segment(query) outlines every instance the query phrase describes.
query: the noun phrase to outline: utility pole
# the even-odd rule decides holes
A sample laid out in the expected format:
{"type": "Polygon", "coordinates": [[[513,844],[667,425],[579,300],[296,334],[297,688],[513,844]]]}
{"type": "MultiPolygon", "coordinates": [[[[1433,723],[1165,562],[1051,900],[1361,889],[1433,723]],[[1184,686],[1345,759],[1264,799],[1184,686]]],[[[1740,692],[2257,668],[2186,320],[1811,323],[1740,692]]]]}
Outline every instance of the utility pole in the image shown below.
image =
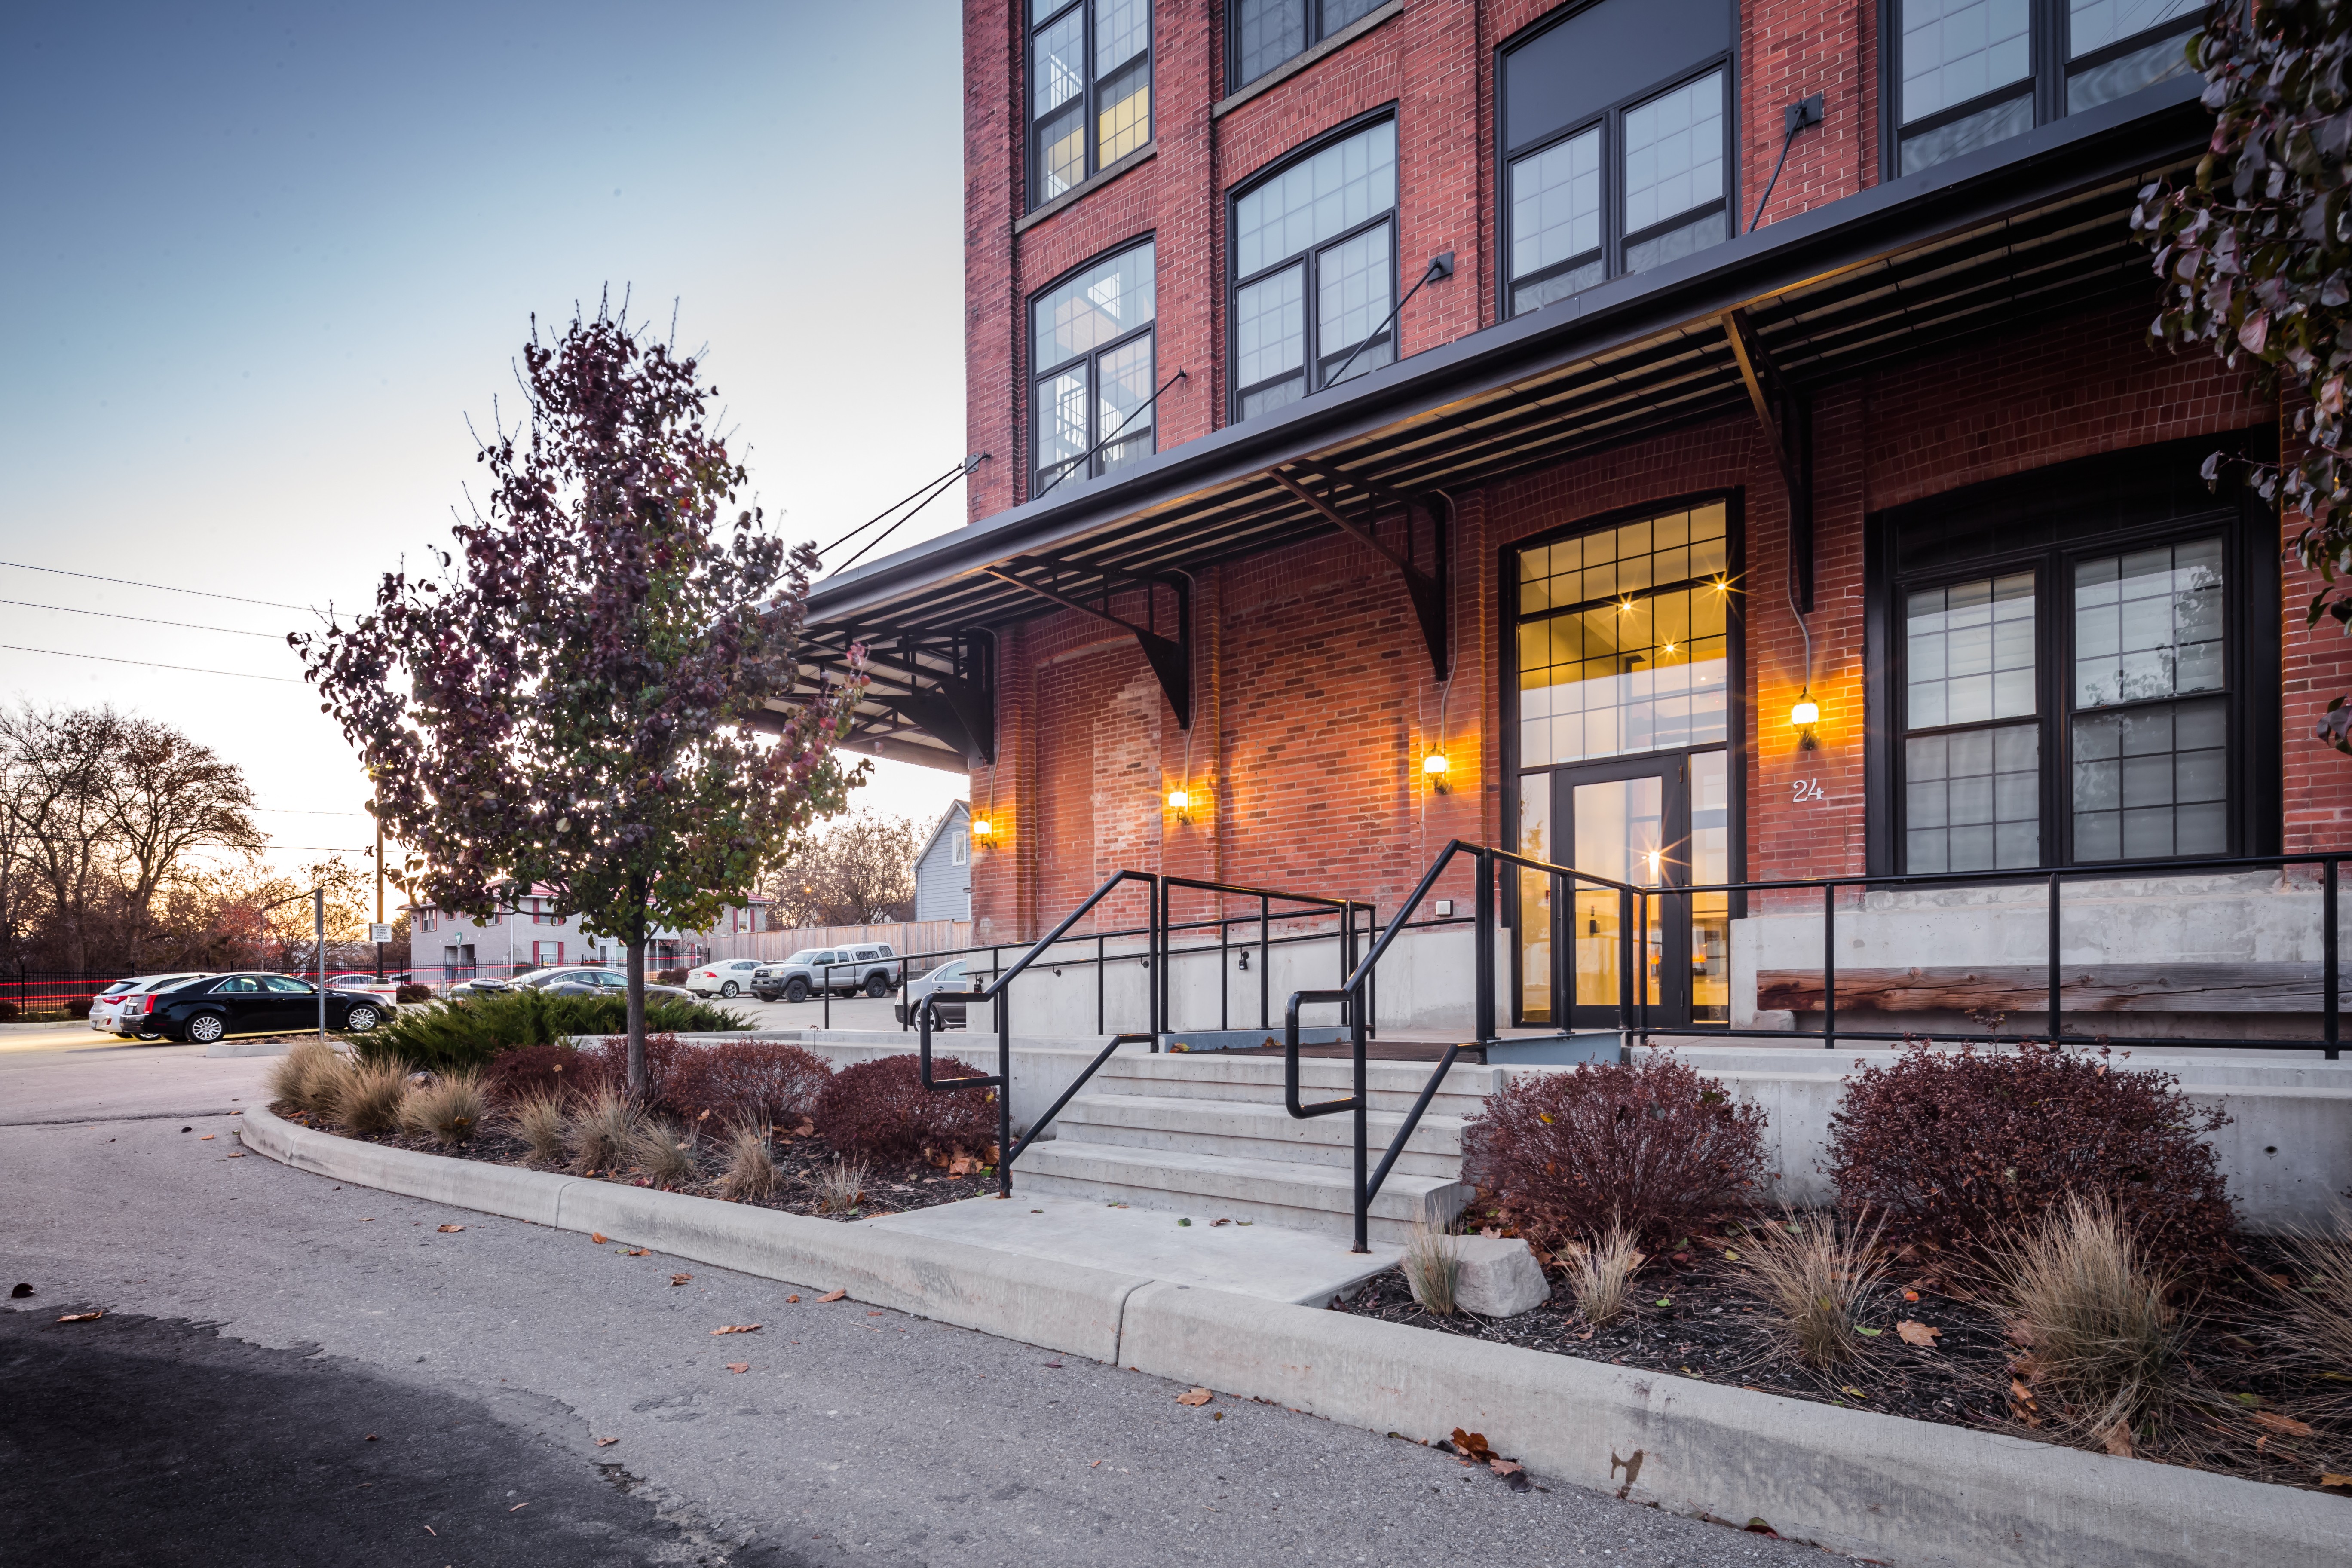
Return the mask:
{"type": "MultiPolygon", "coordinates": [[[[375,900],[375,923],[381,927],[384,922],[384,895],[383,837],[382,823],[378,818],[376,828],[375,866],[376,895],[375,900]]],[[[376,978],[381,985],[384,978],[384,944],[379,941],[376,945],[376,978]]]]}
{"type": "Polygon", "coordinates": [[[327,1030],[326,981],[327,968],[324,932],[324,890],[322,885],[313,889],[315,952],[316,956],[318,1007],[318,1030],[320,1042],[324,1045],[327,1030]]]}

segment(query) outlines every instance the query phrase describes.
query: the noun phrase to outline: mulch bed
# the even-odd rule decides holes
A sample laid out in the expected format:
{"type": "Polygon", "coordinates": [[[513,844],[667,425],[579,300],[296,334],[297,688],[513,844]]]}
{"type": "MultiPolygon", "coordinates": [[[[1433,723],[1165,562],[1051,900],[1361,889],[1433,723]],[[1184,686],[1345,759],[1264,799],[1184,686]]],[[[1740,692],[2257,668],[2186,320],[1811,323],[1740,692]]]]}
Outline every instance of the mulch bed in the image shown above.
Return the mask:
{"type": "MultiPolygon", "coordinates": [[[[836,1153],[821,1136],[785,1127],[772,1137],[772,1149],[783,1180],[771,1198],[726,1200],[719,1183],[725,1170],[725,1148],[719,1139],[706,1139],[695,1157],[698,1179],[665,1189],[696,1196],[740,1202],[784,1212],[846,1222],[985,1195],[992,1190],[993,1167],[978,1166],[960,1173],[916,1160],[898,1163],[869,1161],[859,1204],[845,1212],[829,1212],[824,1205],[821,1177],[833,1172],[836,1153]]],[[[565,1167],[532,1166],[522,1142],[493,1125],[465,1145],[451,1147],[431,1138],[392,1133],[354,1140],[385,1146],[513,1166],[551,1170],[643,1187],[653,1184],[636,1169],[578,1173],[565,1167]]],[[[348,1137],[352,1136],[280,1105],[271,1107],[274,1112],[299,1124],[348,1137]]]]}
{"type": "MultiPolygon", "coordinates": [[[[1542,1306],[1507,1320],[1433,1314],[1415,1302],[1402,1268],[1379,1275],[1337,1310],[1503,1344],[1694,1378],[1850,1408],[2045,1440],[2050,1436],[2011,1403],[2013,1346],[1998,1317],[1982,1303],[1943,1289],[1925,1271],[1896,1269],[1860,1321],[1879,1331],[1858,1357],[1833,1370],[1815,1370],[1785,1350],[1771,1332],[1767,1302],[1750,1288],[1745,1268],[1722,1255],[1738,1248],[1738,1236],[1685,1238],[1678,1250],[1647,1262],[1636,1278],[1631,1310],[1602,1327],[1586,1321],[1561,1271],[1548,1268],[1553,1297],[1542,1306]],[[1906,1342],[1895,1326],[1906,1320],[1938,1331],[1931,1348],[1906,1342]]],[[[2242,1404],[2243,1421],[2225,1417],[2189,1449],[2144,1456],[2267,1481],[2314,1488],[2321,1472],[2346,1469],[2352,1433],[2326,1433],[2289,1452],[2278,1452],[2257,1414],[2288,1396],[2258,1348],[2263,1319],[2273,1316],[2253,1271],[2285,1268],[2277,1249],[2261,1238],[2245,1238],[2240,1265],[2209,1284],[2195,1308],[2200,1324],[2190,1358],[2208,1384],[2242,1404]]]]}

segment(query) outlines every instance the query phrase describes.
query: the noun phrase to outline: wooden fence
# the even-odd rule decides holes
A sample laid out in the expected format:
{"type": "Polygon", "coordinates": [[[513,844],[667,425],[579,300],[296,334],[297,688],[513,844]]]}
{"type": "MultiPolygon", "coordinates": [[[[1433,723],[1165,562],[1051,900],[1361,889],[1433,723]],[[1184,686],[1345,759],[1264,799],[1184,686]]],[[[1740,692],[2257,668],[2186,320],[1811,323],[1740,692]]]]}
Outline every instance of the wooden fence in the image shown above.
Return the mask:
{"type": "Polygon", "coordinates": [[[801,950],[887,942],[898,954],[932,952],[972,944],[972,923],[969,921],[926,921],[810,928],[757,932],[713,932],[705,937],[711,960],[746,958],[772,962],[781,960],[801,950]]]}

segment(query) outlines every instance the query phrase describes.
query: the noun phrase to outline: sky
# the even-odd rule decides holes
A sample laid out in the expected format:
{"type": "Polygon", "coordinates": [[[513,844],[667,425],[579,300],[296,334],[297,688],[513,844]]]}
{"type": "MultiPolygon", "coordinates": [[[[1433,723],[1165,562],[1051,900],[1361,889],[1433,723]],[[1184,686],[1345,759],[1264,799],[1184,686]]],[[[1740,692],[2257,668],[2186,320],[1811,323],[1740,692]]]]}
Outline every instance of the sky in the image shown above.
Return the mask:
{"type": "MultiPolygon", "coordinates": [[[[0,78],[0,288],[16,321],[0,360],[0,702],[114,706],[171,722],[247,771],[281,867],[369,842],[365,781],[281,637],[370,599],[377,575],[439,542],[478,473],[470,433],[515,405],[513,363],[533,320],[560,324],[609,289],[704,356],[769,521],[786,540],[827,542],[961,459],[963,436],[960,10],[951,4],[606,5],[53,6],[12,14],[0,78]]],[[[964,791],[962,775],[881,762],[856,805],[928,821],[964,791]]],[[[961,521],[960,485],[892,537],[892,550],[961,521]]]]}

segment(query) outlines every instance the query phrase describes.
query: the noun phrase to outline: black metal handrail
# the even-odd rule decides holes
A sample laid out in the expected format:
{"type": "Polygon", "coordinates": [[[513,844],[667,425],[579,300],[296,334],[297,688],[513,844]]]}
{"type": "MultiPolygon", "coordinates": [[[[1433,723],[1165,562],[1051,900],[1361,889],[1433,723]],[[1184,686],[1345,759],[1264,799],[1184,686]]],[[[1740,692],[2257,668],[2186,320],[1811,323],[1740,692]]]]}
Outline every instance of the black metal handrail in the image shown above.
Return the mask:
{"type": "MultiPolygon", "coordinates": [[[[1169,994],[1175,953],[1171,940],[1173,931],[1215,925],[1220,964],[1219,1029],[1230,1028],[1230,990],[1223,960],[1231,950],[1228,938],[1232,925],[1250,923],[1251,916],[1232,917],[1224,914],[1223,899],[1236,897],[1255,900],[1260,1000],[1259,1028],[1271,1027],[1270,966],[1266,960],[1272,947],[1286,942],[1330,940],[1323,931],[1285,938],[1269,937],[1272,919],[1298,920],[1299,914],[1273,915],[1273,904],[1302,905],[1337,915],[1340,923],[1337,933],[1340,974],[1343,979],[1356,967],[1357,912],[1361,911],[1377,930],[1377,907],[1364,900],[1162,875],[1158,907],[1157,983],[1160,992],[1159,1016],[1163,1025],[1172,1028],[1172,1004],[1169,994]],[[1215,921],[1173,921],[1173,894],[1179,889],[1212,893],[1220,899],[1215,921]]],[[[1376,994],[1368,1009],[1368,1026],[1376,1033],[1376,994]]],[[[1207,944],[1190,952],[1205,952],[1207,944]]]]}

